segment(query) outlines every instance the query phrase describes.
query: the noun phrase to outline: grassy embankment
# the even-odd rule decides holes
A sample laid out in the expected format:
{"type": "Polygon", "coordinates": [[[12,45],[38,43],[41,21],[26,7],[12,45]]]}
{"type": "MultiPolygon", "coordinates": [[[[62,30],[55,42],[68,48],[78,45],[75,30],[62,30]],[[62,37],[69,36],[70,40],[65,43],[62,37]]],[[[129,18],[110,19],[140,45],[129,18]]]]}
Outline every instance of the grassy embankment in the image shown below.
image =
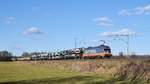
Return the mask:
{"type": "Polygon", "coordinates": [[[131,62],[120,60],[122,61],[110,60],[101,60],[81,61],[76,61],[70,60],[72,61],[40,61],[35,64],[33,63],[35,62],[20,62],[22,61],[14,62],[0,62],[0,83],[5,83],[10,84],[8,83],[15,84],[61,84],[115,84],[130,84],[132,83],[137,84],[137,83],[141,84],[141,83],[145,84],[147,83],[148,84],[149,78],[149,70],[145,70],[145,69],[149,69],[147,64],[149,64],[149,62],[143,63],[142,61],[142,64],[135,62],[137,63],[129,63],[131,62]],[[136,73],[134,72],[135,70],[136,72],[136,73]]]}

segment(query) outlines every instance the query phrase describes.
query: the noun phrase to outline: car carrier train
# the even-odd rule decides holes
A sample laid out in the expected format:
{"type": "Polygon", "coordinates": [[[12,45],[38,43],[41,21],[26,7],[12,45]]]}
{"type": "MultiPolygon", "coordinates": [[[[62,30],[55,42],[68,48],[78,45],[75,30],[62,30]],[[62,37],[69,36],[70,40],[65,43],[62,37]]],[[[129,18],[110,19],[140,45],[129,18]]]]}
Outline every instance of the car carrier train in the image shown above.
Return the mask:
{"type": "Polygon", "coordinates": [[[105,58],[109,58],[112,56],[111,52],[111,48],[109,46],[102,44],[104,45],[94,46],[96,47],[91,47],[83,48],[85,47],[79,48],[77,48],[65,50],[58,52],[48,52],[50,53],[44,52],[37,52],[31,53],[31,60],[46,60],[61,59],[90,59],[105,58]]]}

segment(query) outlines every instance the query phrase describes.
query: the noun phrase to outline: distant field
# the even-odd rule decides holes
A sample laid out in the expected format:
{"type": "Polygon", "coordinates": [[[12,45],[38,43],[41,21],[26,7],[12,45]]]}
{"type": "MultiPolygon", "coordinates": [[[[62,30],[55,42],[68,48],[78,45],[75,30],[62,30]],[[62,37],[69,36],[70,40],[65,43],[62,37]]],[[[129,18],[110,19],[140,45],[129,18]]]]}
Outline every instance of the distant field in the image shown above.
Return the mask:
{"type": "Polygon", "coordinates": [[[120,61],[114,60],[111,61],[107,60],[104,61],[102,60],[78,61],[72,61],[74,60],[66,61],[62,61],[56,60],[58,61],[38,61],[35,65],[34,61],[23,61],[5,62],[0,62],[0,84],[7,84],[11,83],[12,84],[115,84],[123,84],[136,83],[134,84],[140,83],[138,84],[143,83],[148,84],[148,82],[141,80],[131,81],[130,79],[118,80],[114,78],[113,79],[112,73],[116,73],[114,68],[112,68],[120,63],[120,61]],[[107,73],[105,69],[110,69],[108,73],[107,73]]]}

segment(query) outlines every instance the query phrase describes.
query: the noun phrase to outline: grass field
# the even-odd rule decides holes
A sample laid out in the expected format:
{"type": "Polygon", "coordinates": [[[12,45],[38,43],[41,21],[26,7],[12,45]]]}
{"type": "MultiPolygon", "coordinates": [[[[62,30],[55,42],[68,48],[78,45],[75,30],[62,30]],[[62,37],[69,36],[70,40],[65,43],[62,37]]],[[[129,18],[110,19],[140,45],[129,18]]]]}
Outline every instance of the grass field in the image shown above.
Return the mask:
{"type": "MultiPolygon", "coordinates": [[[[13,61],[15,62],[0,62],[0,84],[132,84],[130,83],[135,84],[139,83],[139,84],[143,83],[148,84],[147,82],[140,81],[140,83],[137,79],[137,81],[133,81],[126,79],[128,80],[119,80],[115,79],[112,77],[106,74],[107,75],[95,73],[95,71],[84,72],[76,70],[78,68],[79,68],[78,64],[78,63],[82,64],[79,62],[75,62],[77,63],[72,62],[60,61],[37,62],[37,64],[34,64],[34,62],[13,61]],[[77,64],[75,68],[74,70],[69,68],[70,69],[63,69],[66,68],[70,66],[74,66],[72,64],[77,64]],[[66,66],[64,67],[62,69],[62,66],[66,66]],[[61,70],[60,68],[61,66],[61,70]]],[[[81,65],[79,66],[82,67],[81,65]]],[[[85,66],[84,64],[83,66],[85,66]]]]}
{"type": "Polygon", "coordinates": [[[110,82],[105,79],[100,77],[101,76],[92,75],[82,74],[77,72],[73,72],[60,70],[56,70],[52,68],[45,67],[36,65],[32,65],[24,62],[0,62],[0,83],[6,83],[17,84],[15,83],[21,84],[19,83],[25,84],[29,84],[29,83],[33,84],[38,84],[42,83],[43,84],[47,83],[54,84],[72,84],[77,83],[75,84],[82,83],[80,84],[86,83],[84,84],[91,83],[101,82],[102,83],[108,81],[106,82],[110,82]]]}

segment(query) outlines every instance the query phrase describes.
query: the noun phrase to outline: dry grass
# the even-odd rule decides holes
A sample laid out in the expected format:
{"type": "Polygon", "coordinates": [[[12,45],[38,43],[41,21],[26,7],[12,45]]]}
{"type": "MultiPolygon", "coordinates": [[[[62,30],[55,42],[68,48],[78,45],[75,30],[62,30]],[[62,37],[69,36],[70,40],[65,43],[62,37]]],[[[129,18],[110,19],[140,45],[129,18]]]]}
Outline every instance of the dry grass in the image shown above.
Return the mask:
{"type": "Polygon", "coordinates": [[[50,84],[48,83],[57,84],[105,84],[149,84],[150,80],[150,60],[148,59],[131,59],[133,60],[125,59],[102,59],[94,60],[90,59],[92,60],[56,60],[42,61],[38,61],[37,60],[36,65],[34,61],[28,61],[8,62],[1,62],[0,67],[0,81],[7,82],[9,83],[9,81],[13,84],[46,84],[44,83],[50,84]]]}
{"type": "Polygon", "coordinates": [[[117,78],[119,80],[123,80],[127,79],[131,81],[138,80],[147,80],[145,81],[150,82],[150,63],[147,61],[148,62],[144,61],[146,62],[141,61],[143,62],[139,61],[129,61],[128,63],[120,67],[118,71],[117,70],[117,74],[116,72],[114,76],[116,77],[114,78],[117,78]]]}
{"type": "MultiPolygon", "coordinates": [[[[150,81],[150,61],[148,60],[132,59],[134,60],[124,59],[108,59],[106,60],[66,60],[62,60],[42,61],[38,61],[36,65],[41,66],[47,67],[55,69],[68,70],[68,71],[84,73],[93,74],[101,75],[101,76],[115,79],[119,81],[127,80],[130,81],[139,81],[143,80],[147,82],[148,84],[150,81]]],[[[31,62],[31,64],[34,64],[34,62],[31,62]]]]}

